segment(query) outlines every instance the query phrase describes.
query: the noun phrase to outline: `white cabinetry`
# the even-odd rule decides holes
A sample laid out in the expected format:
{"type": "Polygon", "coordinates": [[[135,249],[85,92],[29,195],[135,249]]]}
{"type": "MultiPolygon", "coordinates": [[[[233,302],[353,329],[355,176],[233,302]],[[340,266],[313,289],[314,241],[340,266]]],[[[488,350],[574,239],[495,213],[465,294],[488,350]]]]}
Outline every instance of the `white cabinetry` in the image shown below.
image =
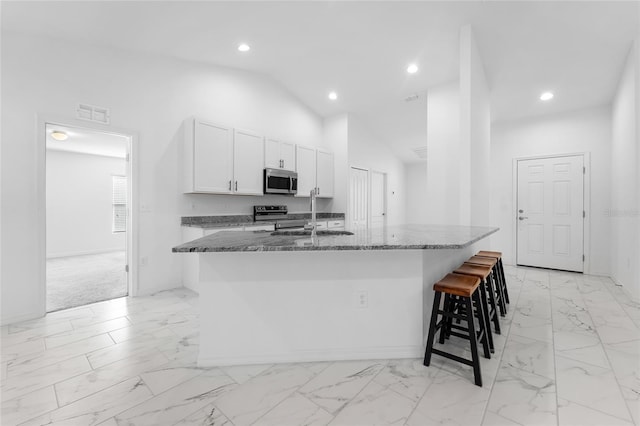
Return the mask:
{"type": "Polygon", "coordinates": [[[296,157],[298,177],[298,191],[297,196],[302,197],[309,197],[312,189],[317,188],[319,198],[332,198],[334,194],[334,157],[332,153],[324,150],[306,147],[297,144],[296,149],[296,157]]]}
{"type": "Polygon", "coordinates": [[[345,228],[345,221],[341,219],[335,220],[336,219],[331,219],[327,221],[327,225],[328,229],[333,230],[344,230],[345,228]]]}
{"type": "MultiPolygon", "coordinates": [[[[317,230],[345,230],[345,225],[344,220],[340,219],[337,220],[332,219],[328,220],[316,220],[317,230]]],[[[306,225],[311,225],[310,220],[306,225]]]]}
{"type": "Polygon", "coordinates": [[[296,159],[298,178],[298,187],[296,196],[301,197],[309,197],[311,190],[316,187],[316,149],[298,145],[296,145],[296,159]]]}
{"type": "Polygon", "coordinates": [[[291,143],[278,141],[278,140],[267,138],[265,140],[265,161],[264,168],[273,168],[294,171],[296,170],[296,152],[295,145],[291,143]]]}
{"type": "Polygon", "coordinates": [[[184,193],[232,193],[231,182],[233,178],[233,133],[231,128],[201,121],[196,118],[185,122],[185,144],[183,169],[184,175],[184,193]]]}
{"type": "Polygon", "coordinates": [[[233,189],[234,193],[246,195],[263,195],[263,185],[264,143],[264,138],[260,136],[247,131],[235,129],[234,134],[233,158],[234,170],[234,185],[233,189]]]}
{"type": "Polygon", "coordinates": [[[184,177],[184,193],[191,193],[235,194],[262,195],[262,172],[264,161],[264,138],[247,131],[238,130],[193,118],[185,122],[184,161],[183,165],[184,177]]]}
{"type": "Polygon", "coordinates": [[[334,157],[333,153],[318,149],[316,156],[316,186],[318,190],[317,196],[324,198],[332,198],[334,195],[334,157]]]}

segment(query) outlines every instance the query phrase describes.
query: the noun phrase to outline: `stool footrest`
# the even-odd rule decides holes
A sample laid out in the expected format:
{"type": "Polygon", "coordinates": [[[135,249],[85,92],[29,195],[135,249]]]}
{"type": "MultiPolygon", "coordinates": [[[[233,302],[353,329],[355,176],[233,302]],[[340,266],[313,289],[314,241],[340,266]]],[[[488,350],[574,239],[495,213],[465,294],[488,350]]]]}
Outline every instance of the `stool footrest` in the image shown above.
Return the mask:
{"type": "Polygon", "coordinates": [[[451,354],[447,352],[441,351],[435,348],[433,348],[431,352],[433,353],[458,362],[471,366],[473,366],[473,361],[451,354]]]}

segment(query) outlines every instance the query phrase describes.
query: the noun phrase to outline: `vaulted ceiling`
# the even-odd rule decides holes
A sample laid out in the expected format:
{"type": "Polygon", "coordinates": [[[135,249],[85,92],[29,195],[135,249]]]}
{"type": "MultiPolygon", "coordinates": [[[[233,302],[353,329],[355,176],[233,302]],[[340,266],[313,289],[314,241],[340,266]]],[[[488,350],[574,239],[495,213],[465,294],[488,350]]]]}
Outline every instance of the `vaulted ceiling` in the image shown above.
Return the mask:
{"type": "Polygon", "coordinates": [[[2,29],[80,42],[155,53],[183,59],[233,67],[266,74],[281,84],[321,116],[350,112],[361,117],[406,160],[412,160],[406,147],[423,144],[426,139],[426,119],[423,99],[409,104],[404,101],[407,96],[423,93],[431,87],[458,80],[459,30],[465,24],[472,26],[483,61],[491,92],[492,120],[497,121],[554,113],[607,104],[611,101],[627,54],[638,32],[639,2],[586,1],[524,2],[517,1],[425,2],[380,1],[376,2],[315,1],[311,2],[167,2],[141,1],[67,2],[48,1],[44,2],[2,2],[2,29]],[[556,96],[552,102],[543,104],[537,99],[542,90],[553,90],[556,96]],[[252,51],[242,54],[235,49],[240,42],[250,43],[252,51]],[[406,71],[407,65],[413,62],[419,66],[419,71],[411,76],[406,71]],[[331,89],[338,93],[338,101],[330,101],[326,96],[331,89]]]}

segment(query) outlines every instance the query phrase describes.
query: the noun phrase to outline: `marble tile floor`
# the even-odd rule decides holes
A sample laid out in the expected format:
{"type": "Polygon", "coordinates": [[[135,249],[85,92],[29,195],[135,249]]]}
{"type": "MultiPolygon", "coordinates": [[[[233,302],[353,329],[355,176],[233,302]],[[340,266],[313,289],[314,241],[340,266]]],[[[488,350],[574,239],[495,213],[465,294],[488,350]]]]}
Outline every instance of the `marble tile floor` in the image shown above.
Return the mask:
{"type": "MultiPolygon", "coordinates": [[[[530,268],[506,267],[512,307],[502,323],[503,335],[495,337],[496,351],[491,360],[482,360],[483,388],[473,385],[471,368],[436,356],[429,368],[422,366],[421,359],[333,362],[206,368],[197,368],[198,332],[197,295],[181,288],[147,297],[118,299],[52,313],[44,318],[1,327],[1,425],[32,425],[271,425],[275,426],[324,425],[640,425],[640,304],[633,302],[607,278],[530,268]]],[[[447,345],[460,353],[466,353],[463,342],[454,338],[447,345]]]]}

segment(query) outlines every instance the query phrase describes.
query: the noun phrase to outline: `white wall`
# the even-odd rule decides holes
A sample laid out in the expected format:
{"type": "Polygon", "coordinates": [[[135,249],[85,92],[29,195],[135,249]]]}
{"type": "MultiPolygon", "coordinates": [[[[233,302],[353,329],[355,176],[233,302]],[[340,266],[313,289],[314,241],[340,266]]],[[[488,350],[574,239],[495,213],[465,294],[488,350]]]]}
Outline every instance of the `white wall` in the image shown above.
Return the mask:
{"type": "MultiPolygon", "coordinates": [[[[324,133],[323,137],[325,147],[334,153],[334,196],[329,205],[328,209],[334,212],[340,212],[348,214],[349,192],[349,170],[348,147],[349,142],[348,137],[348,114],[342,114],[324,119],[323,128],[324,133]]],[[[350,223],[349,218],[346,217],[345,223],[350,223]]]]}
{"type": "Polygon", "coordinates": [[[55,257],[96,253],[125,249],[125,233],[112,233],[112,175],[126,175],[126,163],[125,159],[50,150],[47,150],[46,178],[47,240],[47,257],[55,257]]]}
{"type": "Polygon", "coordinates": [[[610,107],[601,107],[552,116],[495,124],[491,128],[491,225],[500,227],[501,231],[492,237],[491,248],[502,251],[506,263],[513,264],[515,260],[515,217],[513,159],[549,155],[587,152],[591,153],[590,181],[591,189],[591,203],[585,207],[589,216],[591,241],[589,246],[590,260],[590,270],[585,272],[603,275],[609,275],[609,238],[610,230],[607,212],[610,201],[609,193],[610,189],[611,129],[610,107]]]}
{"type": "Polygon", "coordinates": [[[463,167],[469,167],[468,172],[461,170],[461,177],[471,179],[461,186],[461,222],[477,226],[487,226],[490,221],[490,138],[490,95],[482,61],[471,27],[466,25],[461,31],[460,64],[460,103],[461,119],[460,126],[463,167]],[[469,197],[468,204],[464,197],[469,197]]]}
{"type": "Polygon", "coordinates": [[[406,194],[404,181],[405,173],[403,162],[396,157],[391,149],[368,130],[361,120],[352,114],[348,114],[348,157],[349,165],[387,173],[387,224],[392,225],[405,223],[405,200],[406,194]]]}
{"type": "Polygon", "coordinates": [[[441,211],[429,203],[426,192],[427,188],[428,172],[427,162],[420,162],[405,164],[405,188],[406,196],[405,211],[406,223],[411,224],[432,224],[435,222],[430,219],[432,211],[441,211]]]}
{"type": "Polygon", "coordinates": [[[458,81],[429,88],[427,95],[427,165],[410,165],[407,173],[408,187],[411,191],[407,197],[407,216],[418,223],[489,226],[490,172],[490,98],[482,61],[470,27],[465,25],[460,32],[460,72],[458,81]]]}
{"type": "Polygon", "coordinates": [[[640,160],[638,120],[640,98],[637,86],[640,73],[638,66],[638,47],[637,42],[630,50],[612,105],[611,190],[610,216],[611,220],[611,277],[617,283],[624,286],[635,299],[640,299],[640,227],[639,223],[640,217],[639,174],[640,160]]]}
{"type": "MultiPolygon", "coordinates": [[[[195,115],[227,125],[249,129],[275,138],[316,146],[322,144],[322,120],[271,79],[252,73],[132,52],[70,43],[3,32],[1,41],[2,91],[2,247],[2,323],[35,317],[44,314],[44,288],[40,265],[44,260],[33,255],[45,225],[38,222],[38,209],[44,207],[44,195],[37,192],[40,184],[37,159],[44,151],[43,138],[37,135],[37,114],[74,117],[78,102],[111,108],[111,127],[137,132],[140,205],[148,207],[139,216],[139,257],[147,257],[148,264],[139,268],[139,294],[146,294],[180,285],[181,258],[171,253],[171,247],[181,242],[180,216],[250,212],[252,205],[286,201],[292,211],[308,209],[308,200],[279,197],[259,197],[182,195],[180,178],[182,123],[185,118],[195,115]]],[[[319,203],[320,210],[329,203],[319,203]]]]}
{"type": "Polygon", "coordinates": [[[425,191],[426,199],[425,223],[436,224],[460,224],[460,183],[461,177],[459,173],[460,127],[460,85],[457,81],[430,88],[427,94],[427,178],[425,191]]]}

